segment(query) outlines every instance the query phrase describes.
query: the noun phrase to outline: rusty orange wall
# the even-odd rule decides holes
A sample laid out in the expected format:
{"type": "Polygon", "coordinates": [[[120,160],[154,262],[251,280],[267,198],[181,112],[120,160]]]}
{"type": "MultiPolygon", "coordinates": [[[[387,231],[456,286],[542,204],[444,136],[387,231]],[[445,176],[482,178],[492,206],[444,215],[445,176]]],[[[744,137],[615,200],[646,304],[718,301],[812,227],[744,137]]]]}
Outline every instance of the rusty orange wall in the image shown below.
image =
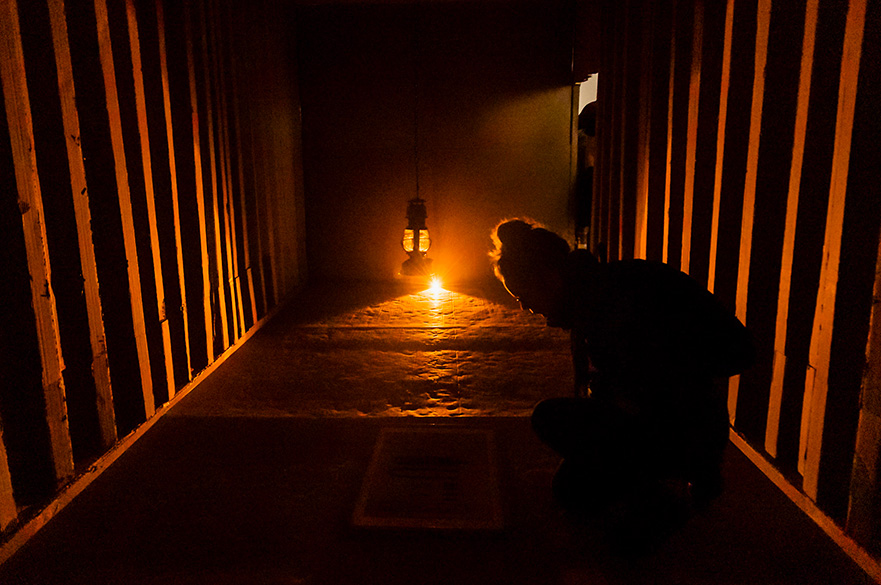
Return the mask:
{"type": "Polygon", "coordinates": [[[572,22],[569,2],[516,2],[347,4],[304,7],[298,11],[300,78],[303,112],[304,168],[307,193],[307,226],[310,268],[317,275],[330,278],[393,279],[406,257],[401,247],[407,201],[415,195],[418,163],[419,195],[426,200],[434,268],[451,279],[464,280],[488,275],[489,232],[501,218],[527,214],[565,233],[572,230],[569,220],[572,22]]]}
{"type": "Polygon", "coordinates": [[[38,510],[76,475],[153,414],[248,332],[306,279],[300,124],[293,29],[289,7],[283,2],[124,0],[3,0],[0,4],[0,178],[3,289],[0,328],[0,543],[30,517],[21,511],[38,510]]]}
{"type": "Polygon", "coordinates": [[[594,249],[607,249],[610,259],[640,257],[661,260],[681,268],[706,285],[754,332],[759,360],[753,369],[730,381],[729,408],[734,431],[827,518],[877,560],[881,555],[881,494],[878,324],[879,252],[881,157],[878,149],[881,5],[877,0],[730,0],[726,3],[703,0],[634,0],[604,5],[599,97],[599,144],[591,238],[594,249]]]}

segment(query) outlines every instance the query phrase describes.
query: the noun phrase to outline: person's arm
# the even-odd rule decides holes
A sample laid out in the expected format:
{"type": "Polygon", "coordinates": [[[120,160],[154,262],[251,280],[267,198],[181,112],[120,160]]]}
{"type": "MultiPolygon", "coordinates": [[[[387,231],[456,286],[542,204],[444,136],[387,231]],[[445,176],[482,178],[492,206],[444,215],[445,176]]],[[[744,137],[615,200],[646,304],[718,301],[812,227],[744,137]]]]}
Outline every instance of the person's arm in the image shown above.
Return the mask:
{"type": "Polygon", "coordinates": [[[579,328],[573,328],[570,333],[571,350],[574,369],[574,392],[576,397],[587,397],[589,393],[591,378],[593,372],[591,366],[586,337],[583,331],[579,328]]]}

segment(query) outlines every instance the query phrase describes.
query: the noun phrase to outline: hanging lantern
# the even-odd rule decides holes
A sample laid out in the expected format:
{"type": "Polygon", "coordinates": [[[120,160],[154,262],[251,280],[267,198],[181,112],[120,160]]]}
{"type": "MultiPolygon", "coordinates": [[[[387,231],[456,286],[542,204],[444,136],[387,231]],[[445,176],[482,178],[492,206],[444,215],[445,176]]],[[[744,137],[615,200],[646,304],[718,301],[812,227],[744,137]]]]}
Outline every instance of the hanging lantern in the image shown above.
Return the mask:
{"type": "Polygon", "coordinates": [[[426,225],[427,213],[425,207],[424,200],[418,197],[410,200],[408,204],[407,215],[408,222],[401,245],[408,254],[417,251],[423,255],[427,252],[430,246],[430,239],[426,225]]]}
{"type": "Polygon", "coordinates": [[[431,276],[430,266],[432,261],[426,257],[431,242],[426,223],[427,214],[424,201],[419,195],[419,172],[420,168],[419,159],[419,48],[418,43],[419,35],[417,18],[417,29],[413,38],[417,41],[413,51],[415,55],[413,77],[414,82],[413,133],[415,192],[415,197],[409,200],[407,210],[407,224],[402,241],[402,247],[409,257],[401,266],[401,275],[420,279],[431,276]]]}
{"type": "Polygon", "coordinates": [[[417,196],[408,202],[407,215],[407,224],[402,241],[402,247],[410,258],[402,264],[401,273],[405,275],[415,275],[428,274],[428,270],[431,260],[425,257],[431,243],[426,223],[427,214],[424,200],[417,196]]]}

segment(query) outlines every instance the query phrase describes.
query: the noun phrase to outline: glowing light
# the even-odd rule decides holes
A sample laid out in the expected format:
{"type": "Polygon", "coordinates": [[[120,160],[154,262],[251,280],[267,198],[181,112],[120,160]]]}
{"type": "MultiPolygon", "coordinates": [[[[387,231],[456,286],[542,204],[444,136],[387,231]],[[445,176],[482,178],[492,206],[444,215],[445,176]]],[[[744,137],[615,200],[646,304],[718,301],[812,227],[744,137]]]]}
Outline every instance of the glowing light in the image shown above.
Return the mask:
{"type": "Polygon", "coordinates": [[[412,253],[416,248],[423,255],[429,250],[431,243],[428,230],[424,228],[417,229],[411,228],[405,228],[402,243],[403,249],[408,253],[412,253]]]}
{"type": "Polygon", "coordinates": [[[434,295],[436,295],[444,291],[440,277],[436,276],[432,276],[430,282],[429,292],[434,295]]]}
{"type": "Polygon", "coordinates": [[[413,243],[414,237],[414,230],[408,228],[404,230],[404,236],[402,242],[404,250],[409,253],[414,251],[414,247],[413,243]]]}

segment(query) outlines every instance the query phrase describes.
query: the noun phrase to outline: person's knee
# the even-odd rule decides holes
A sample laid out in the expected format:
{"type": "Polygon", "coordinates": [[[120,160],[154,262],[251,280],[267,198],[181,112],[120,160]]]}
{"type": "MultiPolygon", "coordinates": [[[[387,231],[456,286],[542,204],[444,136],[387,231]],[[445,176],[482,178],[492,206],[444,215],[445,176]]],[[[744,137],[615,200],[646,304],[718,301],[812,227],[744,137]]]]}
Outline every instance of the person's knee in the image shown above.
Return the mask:
{"type": "Polygon", "coordinates": [[[553,399],[549,399],[538,403],[534,408],[531,415],[531,425],[534,432],[542,439],[547,435],[549,429],[553,427],[553,421],[556,417],[552,414],[556,410],[553,404],[549,404],[553,399]]]}
{"type": "Polygon", "coordinates": [[[538,403],[534,408],[531,415],[531,422],[533,430],[541,437],[545,437],[555,430],[559,429],[563,426],[567,426],[566,417],[571,415],[575,399],[567,397],[557,397],[544,400],[538,403]]]}

